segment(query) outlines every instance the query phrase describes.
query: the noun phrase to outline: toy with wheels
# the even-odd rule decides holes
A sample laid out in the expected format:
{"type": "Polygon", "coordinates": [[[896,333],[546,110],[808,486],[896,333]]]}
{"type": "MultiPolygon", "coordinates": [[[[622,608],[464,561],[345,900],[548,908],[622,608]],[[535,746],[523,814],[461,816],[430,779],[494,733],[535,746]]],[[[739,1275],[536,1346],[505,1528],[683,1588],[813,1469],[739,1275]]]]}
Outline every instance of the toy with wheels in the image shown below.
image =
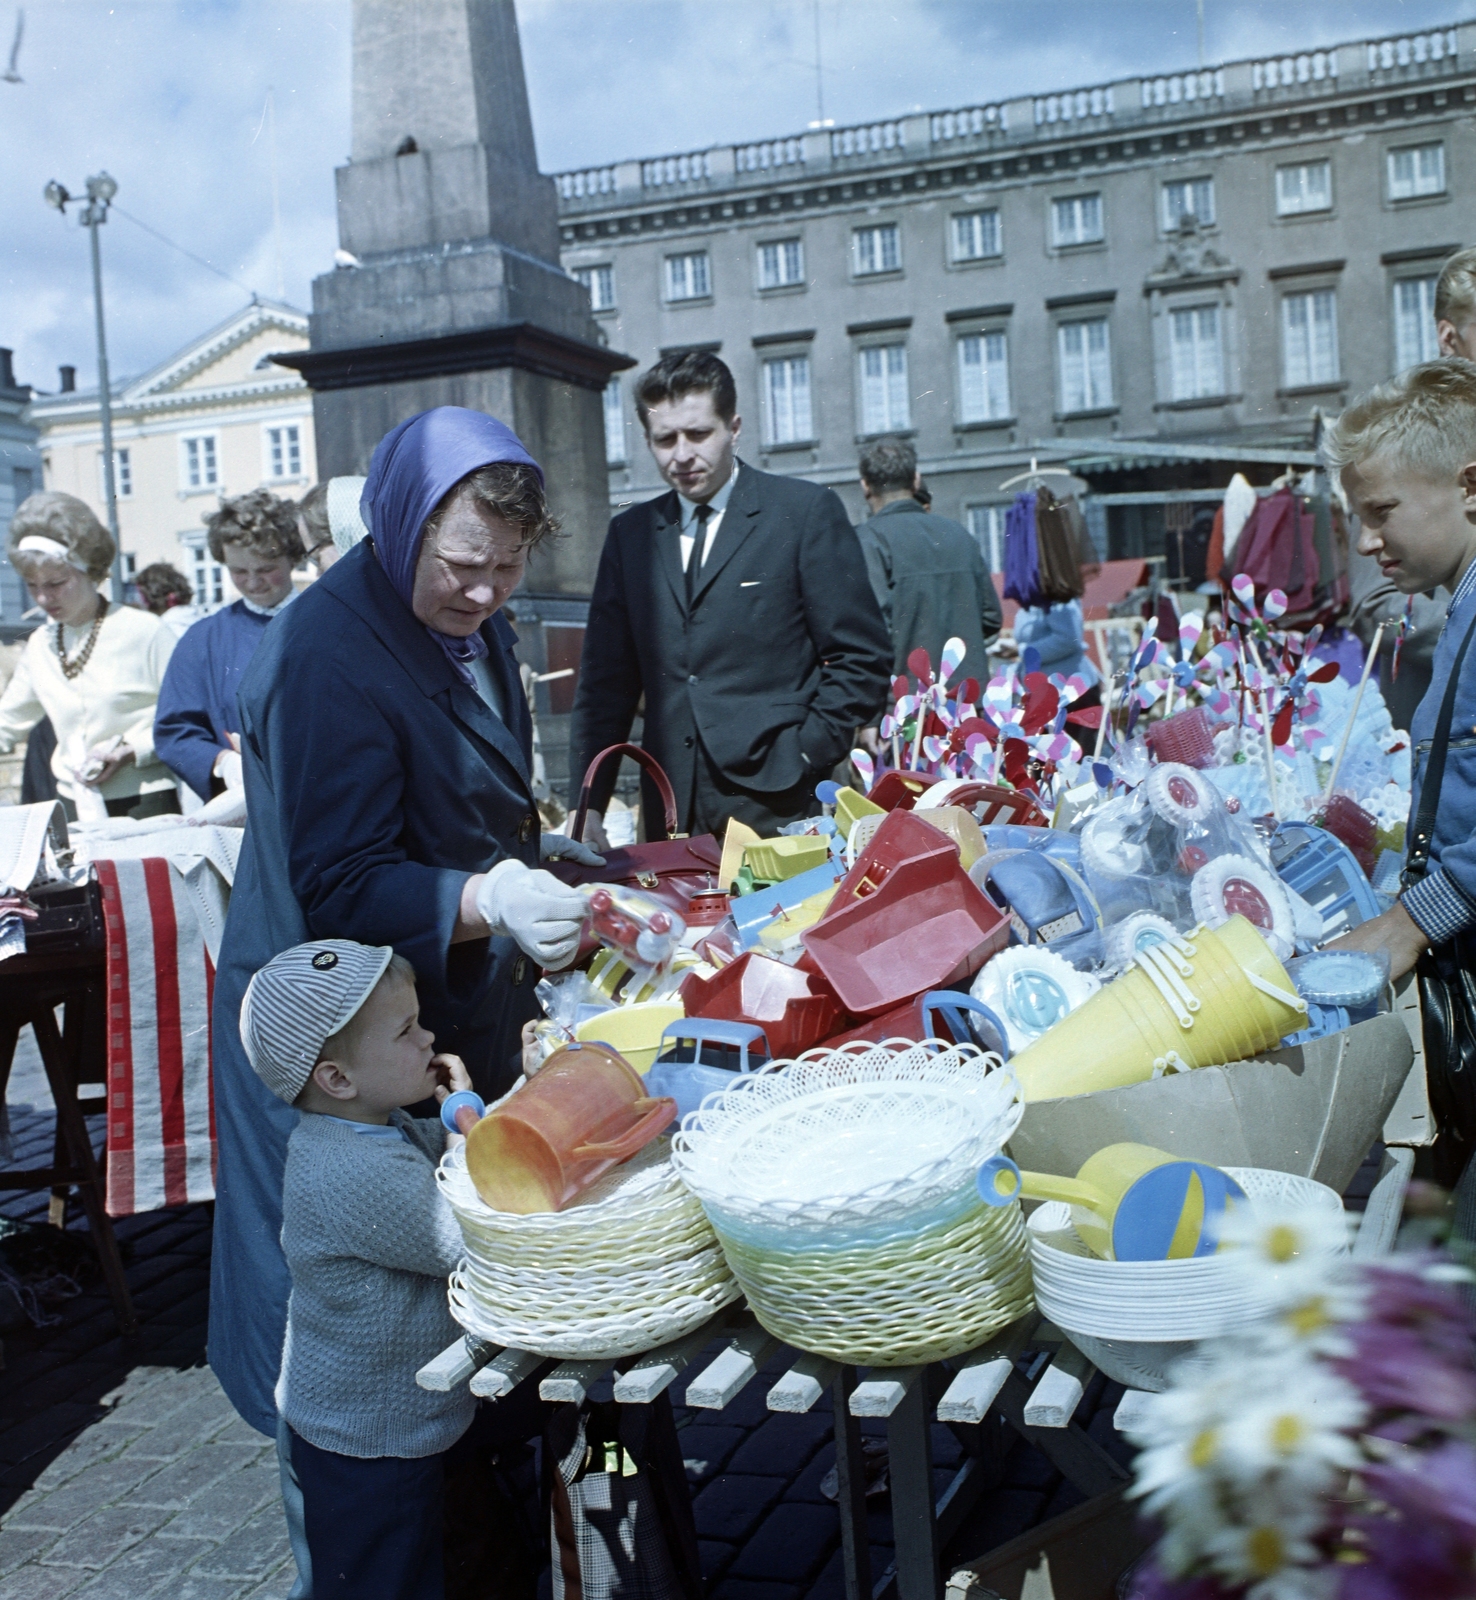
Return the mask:
{"type": "Polygon", "coordinates": [[[660,1054],[644,1076],[649,1094],[675,1099],[678,1120],[697,1109],[706,1095],[730,1087],[736,1075],[746,1074],[769,1060],[768,1042],[762,1029],[753,1025],[703,1018],[672,1021],[663,1031],[660,1054]]]}
{"type": "Polygon", "coordinates": [[[1003,1206],[1020,1197],[1071,1204],[1073,1225],[1083,1242],[1102,1259],[1121,1261],[1183,1260],[1216,1253],[1218,1224],[1228,1205],[1246,1200],[1241,1186],[1220,1169],[1203,1162],[1180,1159],[1152,1147],[1129,1142],[1103,1147],[1081,1167],[1075,1179],[1020,1170],[1013,1161],[1000,1153],[982,1165],[976,1182],[981,1197],[991,1206],[1003,1206]]]}
{"type": "Polygon", "coordinates": [[[1222,855],[1206,863],[1195,873],[1191,885],[1191,902],[1196,921],[1214,929],[1235,915],[1242,916],[1261,932],[1282,960],[1290,959],[1295,947],[1295,926],[1291,903],[1278,877],[1254,860],[1236,855],[1222,855]]]}
{"type": "Polygon", "coordinates": [[[971,987],[971,994],[1004,1021],[1011,1052],[1023,1051],[1095,994],[1100,986],[1097,978],[1074,969],[1063,957],[1038,946],[1015,946],[997,955],[982,969],[971,987]]]}
{"type": "MultiPolygon", "coordinates": [[[[1012,1063],[1027,1101],[1077,1095],[1146,1081],[1167,1072],[1250,1059],[1302,1024],[1308,1008],[1267,941],[1243,916],[1233,915],[1217,930],[1202,927],[1137,952],[1130,968],[1063,1017],[1016,1055],[1012,1063]]],[[[991,969],[1009,956],[1050,954],[1012,950],[989,964],[991,969]]]]}
{"type": "Polygon", "coordinates": [[[618,886],[603,885],[587,890],[588,929],[605,949],[613,951],[634,971],[654,976],[669,968],[686,928],[682,918],[653,898],[618,886]]]}

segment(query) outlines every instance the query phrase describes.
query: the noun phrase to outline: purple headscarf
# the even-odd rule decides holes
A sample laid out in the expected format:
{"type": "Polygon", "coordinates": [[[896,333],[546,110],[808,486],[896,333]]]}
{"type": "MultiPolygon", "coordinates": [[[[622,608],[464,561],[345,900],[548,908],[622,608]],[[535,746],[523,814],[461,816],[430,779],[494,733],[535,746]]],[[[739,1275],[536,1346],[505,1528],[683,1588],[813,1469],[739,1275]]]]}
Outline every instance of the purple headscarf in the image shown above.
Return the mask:
{"type": "MultiPolygon", "coordinates": [[[[510,428],[488,414],[460,407],[441,407],[420,413],[395,427],[375,448],[359,506],[383,570],[406,607],[412,608],[414,581],[426,521],[449,490],[469,473],[490,464],[515,463],[531,466],[543,482],[543,472],[510,428]]],[[[473,682],[468,662],[487,656],[487,646],[479,631],[462,639],[425,627],[467,683],[473,682]]]]}

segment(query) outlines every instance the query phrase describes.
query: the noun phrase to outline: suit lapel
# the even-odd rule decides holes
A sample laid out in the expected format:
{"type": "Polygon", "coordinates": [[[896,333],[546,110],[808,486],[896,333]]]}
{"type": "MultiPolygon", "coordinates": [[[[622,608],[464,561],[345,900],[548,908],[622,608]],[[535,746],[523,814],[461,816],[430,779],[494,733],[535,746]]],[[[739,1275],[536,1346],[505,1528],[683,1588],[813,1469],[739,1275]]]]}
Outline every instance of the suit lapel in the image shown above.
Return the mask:
{"type": "MultiPolygon", "coordinates": [[[[520,744],[509,725],[494,714],[474,688],[466,684],[452,668],[455,682],[451,686],[450,704],[453,715],[474,734],[490,745],[510,764],[526,785],[531,783],[530,773],[520,744]]],[[[494,622],[483,630],[489,646],[487,661],[494,681],[498,686],[508,722],[512,721],[523,692],[521,681],[513,669],[510,654],[499,634],[494,622]]]]}
{"type": "Polygon", "coordinates": [[[685,577],[681,560],[680,539],[680,502],[674,490],[653,502],[652,538],[657,560],[666,578],[679,613],[686,614],[685,577]]]}
{"type": "Polygon", "coordinates": [[[708,558],[700,570],[693,602],[699,600],[751,532],[761,509],[758,500],[757,473],[741,464],[739,473],[708,558]]]}

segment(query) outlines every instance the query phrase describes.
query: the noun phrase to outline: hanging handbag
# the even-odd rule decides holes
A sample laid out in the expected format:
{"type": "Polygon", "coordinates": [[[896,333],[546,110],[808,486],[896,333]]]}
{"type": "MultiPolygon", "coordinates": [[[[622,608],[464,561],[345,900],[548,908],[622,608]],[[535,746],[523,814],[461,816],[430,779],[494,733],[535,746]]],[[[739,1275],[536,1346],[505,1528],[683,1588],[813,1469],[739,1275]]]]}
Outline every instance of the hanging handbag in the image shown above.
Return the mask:
{"type": "Polygon", "coordinates": [[[550,862],[547,867],[562,881],[575,886],[603,883],[619,884],[645,891],[686,917],[693,897],[716,890],[721,859],[721,845],[712,834],[689,837],[679,835],[676,800],[668,777],[653,756],[634,744],[624,743],[608,747],[593,758],[584,776],[577,811],[570,829],[570,838],[582,841],[593,786],[605,764],[627,756],[643,768],[657,789],[663,811],[665,834],[662,838],[606,851],[604,867],[588,867],[572,861],[550,862]]]}
{"type": "MultiPolygon", "coordinates": [[[[1422,1010],[1422,1033],[1428,1093],[1439,1134],[1432,1156],[1437,1181],[1450,1185],[1458,1179],[1476,1142],[1476,942],[1470,932],[1464,932],[1427,950],[1416,966],[1422,1010]]],[[[1426,878],[1462,666],[1476,629],[1475,618],[1467,630],[1450,671],[1428,759],[1410,847],[1401,882],[1407,889],[1426,878]]]]}

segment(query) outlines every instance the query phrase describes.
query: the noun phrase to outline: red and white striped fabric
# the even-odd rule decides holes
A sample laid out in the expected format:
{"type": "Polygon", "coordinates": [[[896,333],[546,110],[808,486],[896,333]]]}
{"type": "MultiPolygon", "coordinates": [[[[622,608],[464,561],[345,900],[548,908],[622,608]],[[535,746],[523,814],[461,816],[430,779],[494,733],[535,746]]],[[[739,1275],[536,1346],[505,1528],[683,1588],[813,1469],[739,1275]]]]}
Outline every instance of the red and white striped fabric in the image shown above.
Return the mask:
{"type": "Polygon", "coordinates": [[[211,1002],[215,975],[195,912],[179,878],[165,858],[98,860],[95,868],[102,887],[107,942],[108,1048],[107,1212],[115,1217],[214,1198],[216,1147],[211,1060],[211,1002]]]}

